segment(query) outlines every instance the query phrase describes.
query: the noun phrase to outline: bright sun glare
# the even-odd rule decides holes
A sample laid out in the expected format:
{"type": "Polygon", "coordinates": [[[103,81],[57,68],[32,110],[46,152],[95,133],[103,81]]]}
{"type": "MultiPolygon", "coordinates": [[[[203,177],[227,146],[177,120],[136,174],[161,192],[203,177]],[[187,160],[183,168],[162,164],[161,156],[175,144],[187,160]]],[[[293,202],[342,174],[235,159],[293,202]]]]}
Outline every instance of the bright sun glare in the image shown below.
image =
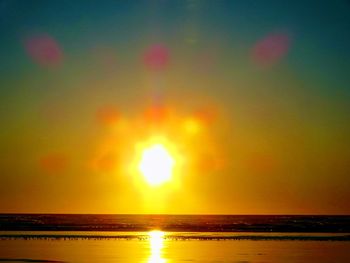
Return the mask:
{"type": "Polygon", "coordinates": [[[160,144],[155,144],[143,150],[140,163],[139,165],[139,169],[144,176],[147,182],[151,185],[159,185],[166,182],[170,180],[172,175],[173,169],[175,163],[174,159],[164,145],[160,144]]]}
{"type": "Polygon", "coordinates": [[[151,249],[149,258],[148,263],[163,263],[167,261],[162,257],[162,251],[164,244],[163,244],[165,233],[161,231],[155,230],[150,232],[149,233],[150,249],[151,249]]]}

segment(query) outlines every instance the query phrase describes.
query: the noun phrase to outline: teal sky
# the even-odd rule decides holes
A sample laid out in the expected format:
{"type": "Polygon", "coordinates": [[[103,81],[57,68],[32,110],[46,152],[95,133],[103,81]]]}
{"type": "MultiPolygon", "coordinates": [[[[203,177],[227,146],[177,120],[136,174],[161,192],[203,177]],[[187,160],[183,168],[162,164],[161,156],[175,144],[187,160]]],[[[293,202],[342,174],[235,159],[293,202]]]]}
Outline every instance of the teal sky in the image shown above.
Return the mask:
{"type": "MultiPolygon", "coordinates": [[[[349,214],[350,184],[350,121],[350,71],[350,1],[329,1],[204,1],[195,0],[179,1],[38,1],[0,0],[0,93],[0,212],[135,213],[223,213],[272,214],[276,213],[299,214],[349,214]],[[180,128],[180,122],[203,107],[211,109],[216,121],[206,127],[204,139],[193,140],[192,159],[202,163],[200,156],[209,155],[212,160],[224,160],[221,169],[198,169],[192,164],[182,171],[181,187],[167,194],[165,199],[174,205],[153,208],[146,204],[139,190],[126,179],[120,169],[127,161],[113,163],[113,169],[99,170],[91,166],[106,142],[113,141],[107,148],[118,155],[127,156],[126,135],[114,134],[108,124],[116,115],[129,123],[138,123],[144,110],[154,104],[168,105],[177,112],[177,123],[167,128],[177,135],[169,139],[185,144],[180,128]],[[99,121],[99,112],[107,107],[112,110],[106,123],[99,121]],[[154,57],[147,61],[149,53],[154,57]]],[[[130,128],[134,137],[138,139],[134,128],[130,128]]]]}

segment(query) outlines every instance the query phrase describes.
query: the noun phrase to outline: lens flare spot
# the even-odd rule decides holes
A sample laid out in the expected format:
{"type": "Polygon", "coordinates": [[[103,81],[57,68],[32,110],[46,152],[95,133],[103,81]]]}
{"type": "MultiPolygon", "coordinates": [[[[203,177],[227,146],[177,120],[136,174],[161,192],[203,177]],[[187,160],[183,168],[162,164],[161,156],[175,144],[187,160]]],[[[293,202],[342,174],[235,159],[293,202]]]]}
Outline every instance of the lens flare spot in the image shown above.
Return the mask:
{"type": "Polygon", "coordinates": [[[51,67],[58,66],[62,62],[63,58],[63,53],[59,45],[55,39],[48,35],[40,35],[38,36],[31,37],[25,40],[25,47],[28,54],[32,59],[33,61],[42,66],[47,67],[51,67]]]}
{"type": "Polygon", "coordinates": [[[280,33],[273,34],[269,34],[264,38],[258,41],[252,51],[252,58],[255,63],[259,66],[264,67],[268,67],[273,65],[279,62],[287,53],[290,47],[291,41],[290,37],[286,34],[280,33]]]}
{"type": "Polygon", "coordinates": [[[106,106],[97,110],[96,116],[99,123],[104,124],[102,125],[108,126],[115,125],[119,120],[119,116],[120,116],[118,111],[115,107],[111,106],[106,106]]]}
{"type": "Polygon", "coordinates": [[[216,119],[218,115],[218,111],[215,107],[211,106],[206,106],[208,107],[203,107],[199,109],[195,112],[195,117],[199,119],[203,124],[209,125],[213,123],[216,119]]]}
{"type": "Polygon", "coordinates": [[[147,67],[149,69],[158,71],[159,70],[164,70],[168,65],[170,57],[169,51],[164,45],[160,44],[156,44],[149,47],[144,54],[144,63],[147,67]]]}
{"type": "Polygon", "coordinates": [[[198,134],[201,130],[201,123],[197,120],[193,118],[188,118],[184,123],[184,128],[187,133],[193,135],[198,134]]]}
{"type": "Polygon", "coordinates": [[[148,108],[147,108],[144,114],[144,115],[146,119],[149,123],[155,123],[160,124],[164,122],[167,118],[169,115],[169,109],[163,106],[158,105],[154,105],[148,108]]]}
{"type": "Polygon", "coordinates": [[[42,156],[39,160],[39,164],[40,166],[45,172],[50,173],[57,173],[64,172],[66,169],[68,165],[68,159],[64,154],[56,153],[52,153],[42,156]]]}
{"type": "Polygon", "coordinates": [[[96,159],[95,164],[95,166],[98,171],[107,172],[111,172],[115,170],[117,166],[118,158],[117,154],[113,152],[107,152],[96,159]]]}

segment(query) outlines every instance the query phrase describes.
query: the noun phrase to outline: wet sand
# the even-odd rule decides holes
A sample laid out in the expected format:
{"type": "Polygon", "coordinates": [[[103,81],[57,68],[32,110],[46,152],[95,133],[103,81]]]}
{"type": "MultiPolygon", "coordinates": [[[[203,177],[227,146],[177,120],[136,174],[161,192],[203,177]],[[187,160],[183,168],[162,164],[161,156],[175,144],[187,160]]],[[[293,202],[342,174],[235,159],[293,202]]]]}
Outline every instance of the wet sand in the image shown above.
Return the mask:
{"type": "Polygon", "coordinates": [[[14,238],[4,238],[0,240],[0,262],[100,262],[146,262],[150,263],[181,262],[294,262],[316,262],[320,263],[341,262],[350,262],[350,241],[320,241],[298,240],[251,240],[243,239],[239,240],[227,239],[218,240],[178,239],[169,239],[162,233],[155,233],[146,238],[117,239],[113,238],[62,238],[58,239],[50,238],[36,238],[32,239],[14,238]]]}

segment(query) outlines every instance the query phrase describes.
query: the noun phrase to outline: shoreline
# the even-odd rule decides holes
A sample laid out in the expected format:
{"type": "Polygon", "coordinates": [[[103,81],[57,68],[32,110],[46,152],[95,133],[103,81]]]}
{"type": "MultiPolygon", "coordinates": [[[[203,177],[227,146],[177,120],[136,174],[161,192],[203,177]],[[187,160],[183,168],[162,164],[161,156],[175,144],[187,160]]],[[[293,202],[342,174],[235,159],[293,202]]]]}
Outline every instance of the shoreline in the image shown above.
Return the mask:
{"type": "MultiPolygon", "coordinates": [[[[233,232],[229,233],[219,232],[164,232],[163,240],[175,241],[178,240],[201,240],[206,241],[242,240],[263,241],[312,241],[350,241],[350,233],[331,233],[327,234],[323,233],[266,233],[262,232],[256,233],[248,232],[250,233],[241,233],[233,232]]],[[[150,239],[148,232],[116,232],[112,233],[110,232],[106,233],[100,232],[87,232],[83,233],[79,231],[71,231],[63,233],[60,231],[45,233],[29,231],[17,232],[5,231],[0,233],[0,240],[15,240],[19,239],[26,240],[111,240],[139,240],[141,241],[150,239]]]]}

